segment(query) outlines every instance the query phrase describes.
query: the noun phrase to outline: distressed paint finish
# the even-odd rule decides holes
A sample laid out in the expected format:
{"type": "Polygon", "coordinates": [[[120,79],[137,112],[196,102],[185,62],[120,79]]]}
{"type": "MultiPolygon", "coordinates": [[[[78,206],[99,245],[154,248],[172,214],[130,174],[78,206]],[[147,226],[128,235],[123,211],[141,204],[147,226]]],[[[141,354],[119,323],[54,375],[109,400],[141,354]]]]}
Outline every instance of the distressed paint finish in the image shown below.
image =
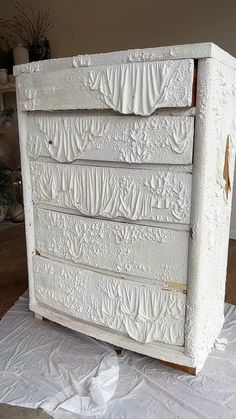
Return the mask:
{"type": "Polygon", "coordinates": [[[176,107],[189,107],[192,103],[193,65],[193,60],[174,61],[163,61],[123,64],[111,66],[104,66],[57,71],[56,78],[54,72],[42,74],[36,73],[29,77],[25,75],[19,76],[18,86],[19,90],[19,105],[21,110],[30,111],[36,110],[97,109],[112,109],[124,114],[151,115],[157,108],[176,107]]]}
{"type": "Polygon", "coordinates": [[[35,253],[34,226],[34,220],[32,200],[32,186],[31,181],[30,162],[28,158],[27,151],[27,115],[19,110],[19,105],[18,79],[16,79],[16,93],[17,103],[18,117],[19,139],[21,162],[21,169],[23,185],[24,212],[25,222],[26,245],[27,257],[28,276],[29,284],[29,295],[31,303],[35,303],[34,285],[33,276],[34,278],[33,269],[33,262],[32,258],[35,253]]]}
{"type": "Polygon", "coordinates": [[[161,170],[140,170],[112,168],[66,165],[37,162],[32,162],[31,166],[33,190],[33,199],[36,204],[42,204],[71,209],[76,209],[81,214],[88,216],[115,219],[120,217],[130,220],[146,220],[181,223],[189,223],[191,191],[191,174],[161,170]]]}
{"type": "Polygon", "coordinates": [[[181,284],[187,284],[188,241],[189,235],[187,231],[178,231],[161,228],[98,220],[41,209],[35,207],[35,241],[36,249],[40,254],[50,258],[55,258],[81,265],[113,272],[127,278],[134,276],[140,281],[147,284],[151,282],[161,287],[168,288],[172,285],[181,288],[181,284]],[[170,260],[169,254],[173,255],[170,260]]]}
{"type": "Polygon", "coordinates": [[[49,71],[93,66],[117,64],[131,62],[138,62],[164,60],[189,59],[214,58],[232,68],[236,69],[236,59],[213,43],[209,42],[204,43],[200,43],[181,45],[177,45],[153,48],[137,49],[96,54],[91,54],[79,55],[75,57],[70,57],[57,59],[53,59],[19,65],[14,67],[14,75],[16,76],[25,73],[45,72],[49,71]]]}
{"type": "Polygon", "coordinates": [[[186,296],[180,292],[160,290],[154,286],[146,286],[118,278],[79,268],[70,267],[66,265],[36,256],[34,260],[35,284],[35,296],[38,301],[48,306],[90,323],[94,323],[117,331],[126,334],[135,341],[146,343],[158,341],[183,346],[184,340],[185,302],[186,296]]]}
{"type": "MultiPolygon", "coordinates": [[[[223,324],[224,285],[225,281],[235,146],[235,118],[236,60],[214,45],[208,44],[156,48],[78,57],[28,64],[16,68],[16,74],[26,73],[17,77],[18,108],[26,215],[28,260],[30,289],[30,307],[35,313],[84,333],[128,349],[180,365],[201,369],[223,324]],[[147,231],[146,226],[155,225],[155,241],[142,239],[135,253],[140,259],[149,251],[149,256],[164,243],[159,241],[158,232],[164,230],[176,234],[190,232],[188,263],[181,262],[182,269],[187,271],[187,294],[160,288],[174,282],[162,283],[148,276],[140,277],[132,258],[132,274],[112,272],[115,261],[109,258],[110,270],[93,266],[97,262],[94,248],[92,266],[76,263],[79,247],[74,237],[71,249],[73,254],[70,260],[60,256],[59,247],[68,242],[65,232],[44,221],[40,241],[49,236],[48,229],[55,235],[55,240],[43,243],[48,259],[36,257],[36,264],[43,272],[32,272],[35,247],[34,234],[39,232],[39,226],[33,217],[33,200],[37,205],[36,212],[49,213],[48,209],[71,213],[76,215],[57,214],[58,226],[73,219],[76,227],[81,219],[87,227],[101,225],[109,224],[126,233],[122,237],[127,240],[127,231],[147,231]],[[163,136],[163,125],[159,124],[152,135],[148,123],[153,118],[161,122],[161,117],[193,118],[195,116],[193,168],[188,162],[191,139],[186,152],[178,153],[171,148],[170,137],[165,144],[166,155],[154,148],[148,151],[142,146],[155,147],[163,136]],[[89,281],[85,288],[90,292],[92,285],[106,282],[109,296],[104,297],[104,288],[91,296],[99,299],[99,309],[104,308],[101,301],[109,301],[108,314],[116,312],[121,301],[131,301],[118,317],[126,314],[121,327],[115,318],[114,326],[110,314],[106,325],[103,313],[99,313],[104,324],[96,323],[98,312],[94,311],[93,299],[82,300],[84,319],[75,316],[77,305],[74,298],[81,298],[75,292],[81,277],[80,271],[88,272],[89,281]],[[58,123],[58,116],[66,117],[70,133],[77,114],[88,123],[89,139],[83,142],[80,127],[78,136],[63,134],[62,122],[52,140],[51,134],[36,127],[37,117],[44,115],[50,127],[58,123]],[[179,106],[191,106],[189,89],[192,84],[192,59],[198,59],[197,95],[196,110],[179,106]],[[109,121],[113,126],[99,136],[88,122],[88,117],[109,121]],[[142,96],[144,89],[139,88],[133,97],[133,82],[139,71],[148,93],[144,101],[142,96]],[[141,131],[149,132],[147,137],[132,134],[127,127],[137,118],[141,131]],[[163,322],[157,314],[158,307],[174,313],[163,330],[163,322]],[[81,97],[85,107],[94,111],[74,111],[81,97]],[[144,114],[145,118],[115,114],[111,109],[126,113],[144,114]],[[100,149],[89,150],[92,143],[97,142],[97,134],[102,141],[100,149]],[[170,71],[175,67],[182,70],[176,83],[177,72],[169,79],[170,71]],[[33,113],[29,115],[24,110],[49,110],[53,113],[33,113]],[[113,137],[107,141],[106,132],[118,133],[119,143],[113,137]],[[120,134],[121,120],[126,120],[124,138],[120,134]],[[109,299],[111,286],[116,299],[116,306],[109,299]],[[56,144],[55,150],[46,145],[46,138],[56,144]],[[184,71],[189,65],[190,71],[182,86],[184,71]],[[144,325],[144,317],[150,319],[151,304],[153,328],[149,321],[144,325]],[[171,101],[170,108],[160,109],[159,106],[167,106],[167,99],[171,101]],[[64,265],[49,258],[66,260],[64,265]],[[125,148],[121,158],[121,145],[123,139],[125,148]],[[158,88],[151,94],[151,83],[158,88]],[[90,221],[78,214],[94,217],[90,221]],[[124,89],[124,80],[129,80],[129,86],[124,89]],[[103,155],[107,152],[107,160],[97,158],[103,155]],[[31,135],[41,131],[37,139],[31,135]],[[56,241],[57,248],[54,255],[53,245],[56,241]],[[135,137],[136,149],[130,138],[135,137]],[[59,287],[56,281],[61,272],[59,287]],[[163,96],[158,96],[166,85],[163,96]],[[135,306],[135,314],[129,310],[135,306]],[[191,193],[193,171],[193,193],[191,193]],[[114,219],[109,221],[98,217],[114,219]],[[69,83],[62,85],[64,79],[69,83]],[[154,115],[147,117],[154,110],[154,115]]],[[[178,253],[167,249],[163,257],[173,262],[178,253]]],[[[105,244],[110,242],[114,249],[114,240],[106,236],[105,244]]],[[[176,238],[173,246],[183,243],[176,238]]],[[[158,260],[152,257],[153,266],[158,260]]]]}
{"type": "Polygon", "coordinates": [[[230,138],[229,176],[232,188],[235,155],[236,125],[236,73],[213,59],[200,61],[198,71],[198,80],[196,125],[194,154],[192,207],[191,219],[192,231],[192,237],[190,243],[189,273],[187,298],[186,341],[185,353],[196,360],[197,371],[201,368],[214,343],[215,339],[219,333],[224,321],[224,306],[225,286],[231,205],[232,192],[229,191],[227,196],[224,175],[225,158],[228,138],[230,138]]]}
{"type": "Polygon", "coordinates": [[[116,162],[141,163],[182,164],[192,164],[192,149],[194,126],[194,118],[189,116],[152,116],[147,118],[116,116],[108,116],[84,114],[71,112],[41,113],[33,113],[28,116],[28,151],[30,158],[35,159],[42,157],[50,157],[59,162],[71,162],[78,159],[116,162]]]}

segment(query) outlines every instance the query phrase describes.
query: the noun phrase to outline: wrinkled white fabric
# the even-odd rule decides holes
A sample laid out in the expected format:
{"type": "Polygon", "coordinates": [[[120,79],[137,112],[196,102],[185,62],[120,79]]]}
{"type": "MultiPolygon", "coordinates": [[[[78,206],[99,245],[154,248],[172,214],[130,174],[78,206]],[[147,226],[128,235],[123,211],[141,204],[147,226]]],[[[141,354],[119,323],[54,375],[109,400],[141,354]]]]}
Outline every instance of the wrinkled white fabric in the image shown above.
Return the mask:
{"type": "Polygon", "coordinates": [[[76,394],[71,397],[58,406],[58,409],[62,408],[63,409],[76,414],[80,413],[85,416],[100,415],[105,413],[106,409],[107,403],[113,395],[115,391],[119,375],[119,368],[117,360],[116,354],[107,353],[104,358],[101,362],[97,375],[88,380],[89,390],[89,394],[81,397],[80,395],[76,394]]]}
{"type": "Polygon", "coordinates": [[[214,347],[218,350],[223,351],[225,350],[227,344],[227,340],[226,338],[222,338],[218,337],[215,341],[214,347]]]}
{"type": "MultiPolygon", "coordinates": [[[[0,323],[0,402],[32,408],[41,407],[55,418],[64,418],[67,412],[75,414],[77,419],[79,414],[89,416],[100,415],[104,413],[108,402],[115,390],[119,375],[119,369],[116,352],[112,346],[52,323],[46,322],[36,319],[28,309],[28,298],[21,297],[14,307],[4,316],[0,323]]],[[[69,415],[69,419],[75,417],[69,415]]]]}
{"type": "Polygon", "coordinates": [[[213,349],[202,371],[195,377],[175,370],[154,359],[127,351],[118,359],[112,346],[55,324],[37,320],[28,309],[28,300],[22,297],[17,303],[4,317],[0,323],[0,402],[33,408],[41,407],[55,419],[84,419],[88,413],[92,419],[192,419],[200,418],[217,419],[236,419],[236,307],[226,304],[226,318],[224,327],[219,337],[219,342],[226,344],[224,351],[213,349]],[[119,367],[119,378],[113,396],[108,400],[111,381],[114,389],[115,383],[109,372],[116,371],[115,366],[118,361],[119,367]],[[102,414],[102,408],[106,401],[106,411],[102,414]]]}

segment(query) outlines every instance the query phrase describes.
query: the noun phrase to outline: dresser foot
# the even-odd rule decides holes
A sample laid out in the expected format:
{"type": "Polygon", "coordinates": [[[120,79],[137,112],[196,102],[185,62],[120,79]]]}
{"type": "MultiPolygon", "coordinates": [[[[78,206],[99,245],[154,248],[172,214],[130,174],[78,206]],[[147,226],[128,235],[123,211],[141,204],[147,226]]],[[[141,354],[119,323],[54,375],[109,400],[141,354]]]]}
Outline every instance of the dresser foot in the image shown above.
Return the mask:
{"type": "Polygon", "coordinates": [[[34,313],[35,317],[36,318],[40,320],[43,320],[43,318],[40,314],[36,313],[34,313]]]}

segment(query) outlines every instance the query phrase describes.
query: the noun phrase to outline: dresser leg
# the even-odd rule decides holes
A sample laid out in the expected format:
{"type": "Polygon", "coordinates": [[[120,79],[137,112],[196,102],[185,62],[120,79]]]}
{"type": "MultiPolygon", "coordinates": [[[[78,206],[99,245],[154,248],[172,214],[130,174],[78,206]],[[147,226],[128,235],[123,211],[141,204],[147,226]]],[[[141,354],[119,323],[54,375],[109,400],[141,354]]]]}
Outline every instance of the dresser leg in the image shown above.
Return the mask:
{"type": "Polygon", "coordinates": [[[34,313],[35,317],[36,318],[40,320],[43,320],[43,318],[40,314],[36,313],[34,313]]]}

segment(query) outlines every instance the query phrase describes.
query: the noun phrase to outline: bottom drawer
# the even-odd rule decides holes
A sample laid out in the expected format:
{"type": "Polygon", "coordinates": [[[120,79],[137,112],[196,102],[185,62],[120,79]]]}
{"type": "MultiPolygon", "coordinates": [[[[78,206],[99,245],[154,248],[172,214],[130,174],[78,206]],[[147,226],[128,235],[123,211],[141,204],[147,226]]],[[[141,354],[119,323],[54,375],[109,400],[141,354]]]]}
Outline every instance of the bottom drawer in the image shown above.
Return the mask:
{"type": "Polygon", "coordinates": [[[34,256],[34,277],[35,297],[39,302],[71,316],[87,322],[103,326],[127,335],[137,341],[145,343],[154,342],[161,342],[184,346],[184,330],[186,297],[184,293],[164,290],[159,289],[155,286],[141,284],[80,268],[76,268],[38,256],[34,256]]]}

